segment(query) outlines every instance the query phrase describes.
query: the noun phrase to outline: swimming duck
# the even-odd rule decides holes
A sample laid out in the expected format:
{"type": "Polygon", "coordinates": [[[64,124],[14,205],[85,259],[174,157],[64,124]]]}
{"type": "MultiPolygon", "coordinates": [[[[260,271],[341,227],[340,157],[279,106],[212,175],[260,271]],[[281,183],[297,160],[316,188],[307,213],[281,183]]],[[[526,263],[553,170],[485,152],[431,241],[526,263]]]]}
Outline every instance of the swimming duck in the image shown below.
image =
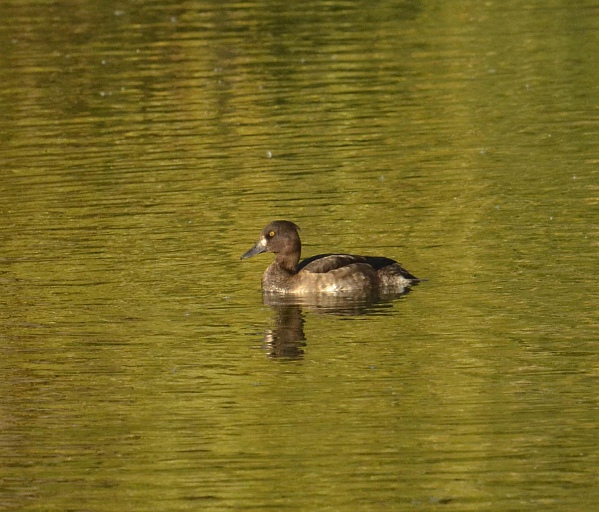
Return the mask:
{"type": "Polygon", "coordinates": [[[271,252],[275,254],[274,262],[267,268],[262,277],[262,290],[266,292],[301,295],[317,293],[352,294],[401,293],[405,288],[418,280],[398,263],[390,258],[341,254],[322,254],[303,260],[300,264],[301,246],[298,226],[292,222],[284,220],[277,220],[269,224],[262,230],[259,239],[253,247],[241,256],[242,260],[264,252],[271,252]]]}

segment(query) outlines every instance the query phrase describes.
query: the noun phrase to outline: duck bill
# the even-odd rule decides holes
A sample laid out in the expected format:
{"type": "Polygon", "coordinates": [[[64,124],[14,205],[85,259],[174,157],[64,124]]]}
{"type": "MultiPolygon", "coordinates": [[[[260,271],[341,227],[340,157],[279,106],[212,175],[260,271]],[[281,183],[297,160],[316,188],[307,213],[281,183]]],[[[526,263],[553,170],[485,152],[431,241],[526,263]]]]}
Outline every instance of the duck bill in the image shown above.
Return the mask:
{"type": "Polygon", "coordinates": [[[249,250],[242,255],[240,259],[246,259],[254,256],[261,253],[266,252],[266,245],[264,240],[260,240],[249,250]]]}

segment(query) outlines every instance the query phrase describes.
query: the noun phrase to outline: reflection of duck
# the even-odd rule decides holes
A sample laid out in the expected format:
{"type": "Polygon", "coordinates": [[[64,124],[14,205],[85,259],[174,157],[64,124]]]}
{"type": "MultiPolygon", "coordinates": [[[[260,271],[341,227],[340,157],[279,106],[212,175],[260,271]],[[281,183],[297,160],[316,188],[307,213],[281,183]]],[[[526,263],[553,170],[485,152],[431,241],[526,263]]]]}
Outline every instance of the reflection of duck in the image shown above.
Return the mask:
{"type": "Polygon", "coordinates": [[[392,295],[379,296],[374,294],[368,295],[326,294],[313,294],[299,295],[264,292],[262,297],[264,304],[275,310],[286,307],[298,307],[303,311],[319,314],[327,314],[337,316],[348,316],[377,315],[393,308],[392,300],[409,293],[409,288],[392,295]]]}
{"type": "Polygon", "coordinates": [[[269,356],[275,359],[301,359],[304,354],[305,340],[304,327],[304,321],[300,307],[292,305],[282,305],[273,307],[274,314],[274,323],[273,328],[266,331],[265,338],[265,343],[268,348],[269,356]]]}
{"type": "Polygon", "coordinates": [[[403,293],[405,288],[419,280],[394,260],[383,257],[360,256],[344,254],[327,254],[311,257],[299,263],[301,251],[301,243],[297,225],[288,221],[274,221],[264,228],[257,243],[240,258],[245,259],[264,252],[274,252],[275,261],[267,268],[262,277],[262,289],[266,292],[301,295],[328,293],[326,294],[367,295],[395,295],[403,293]]]}
{"type": "MultiPolygon", "coordinates": [[[[341,316],[375,315],[386,314],[392,310],[392,302],[385,300],[396,298],[404,294],[400,293],[384,298],[374,295],[355,296],[353,295],[327,294],[296,295],[265,292],[263,296],[263,302],[274,312],[272,328],[266,330],[265,337],[265,345],[271,358],[276,359],[299,359],[303,358],[306,345],[306,337],[304,331],[304,310],[311,313],[341,316]]],[[[408,288],[402,293],[408,293],[408,288]]]]}

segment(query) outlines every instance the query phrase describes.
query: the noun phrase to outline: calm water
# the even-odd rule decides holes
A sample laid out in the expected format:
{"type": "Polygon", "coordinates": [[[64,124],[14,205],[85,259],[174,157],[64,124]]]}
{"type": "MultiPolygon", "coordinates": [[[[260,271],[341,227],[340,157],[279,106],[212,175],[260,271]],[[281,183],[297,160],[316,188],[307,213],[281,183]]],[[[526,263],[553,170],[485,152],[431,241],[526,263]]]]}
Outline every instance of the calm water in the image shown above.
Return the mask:
{"type": "Polygon", "coordinates": [[[599,500],[598,382],[599,110],[599,8],[591,1],[421,2],[213,2],[201,1],[55,2],[7,0],[0,23],[0,249],[0,510],[46,511],[199,510],[387,511],[392,510],[591,510],[599,500]],[[258,285],[270,254],[239,262],[266,223],[278,217],[300,224],[305,256],[335,250],[381,254],[398,259],[415,275],[430,279],[396,301],[383,303],[264,304],[258,285]]]}

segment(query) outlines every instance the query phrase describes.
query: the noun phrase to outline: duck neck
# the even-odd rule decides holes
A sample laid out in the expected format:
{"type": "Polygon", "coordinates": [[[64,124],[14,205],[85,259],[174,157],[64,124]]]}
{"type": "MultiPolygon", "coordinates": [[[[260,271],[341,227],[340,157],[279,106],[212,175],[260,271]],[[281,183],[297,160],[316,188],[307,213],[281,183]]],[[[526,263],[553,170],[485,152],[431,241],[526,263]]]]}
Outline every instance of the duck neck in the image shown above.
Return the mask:
{"type": "Polygon", "coordinates": [[[276,265],[287,272],[291,274],[296,274],[299,261],[300,257],[300,251],[284,251],[276,254],[275,261],[276,265]]]}
{"type": "Polygon", "coordinates": [[[275,264],[284,271],[293,275],[297,273],[297,267],[300,259],[301,251],[301,241],[295,232],[295,235],[288,240],[288,243],[283,246],[280,251],[275,254],[275,264]]]}

